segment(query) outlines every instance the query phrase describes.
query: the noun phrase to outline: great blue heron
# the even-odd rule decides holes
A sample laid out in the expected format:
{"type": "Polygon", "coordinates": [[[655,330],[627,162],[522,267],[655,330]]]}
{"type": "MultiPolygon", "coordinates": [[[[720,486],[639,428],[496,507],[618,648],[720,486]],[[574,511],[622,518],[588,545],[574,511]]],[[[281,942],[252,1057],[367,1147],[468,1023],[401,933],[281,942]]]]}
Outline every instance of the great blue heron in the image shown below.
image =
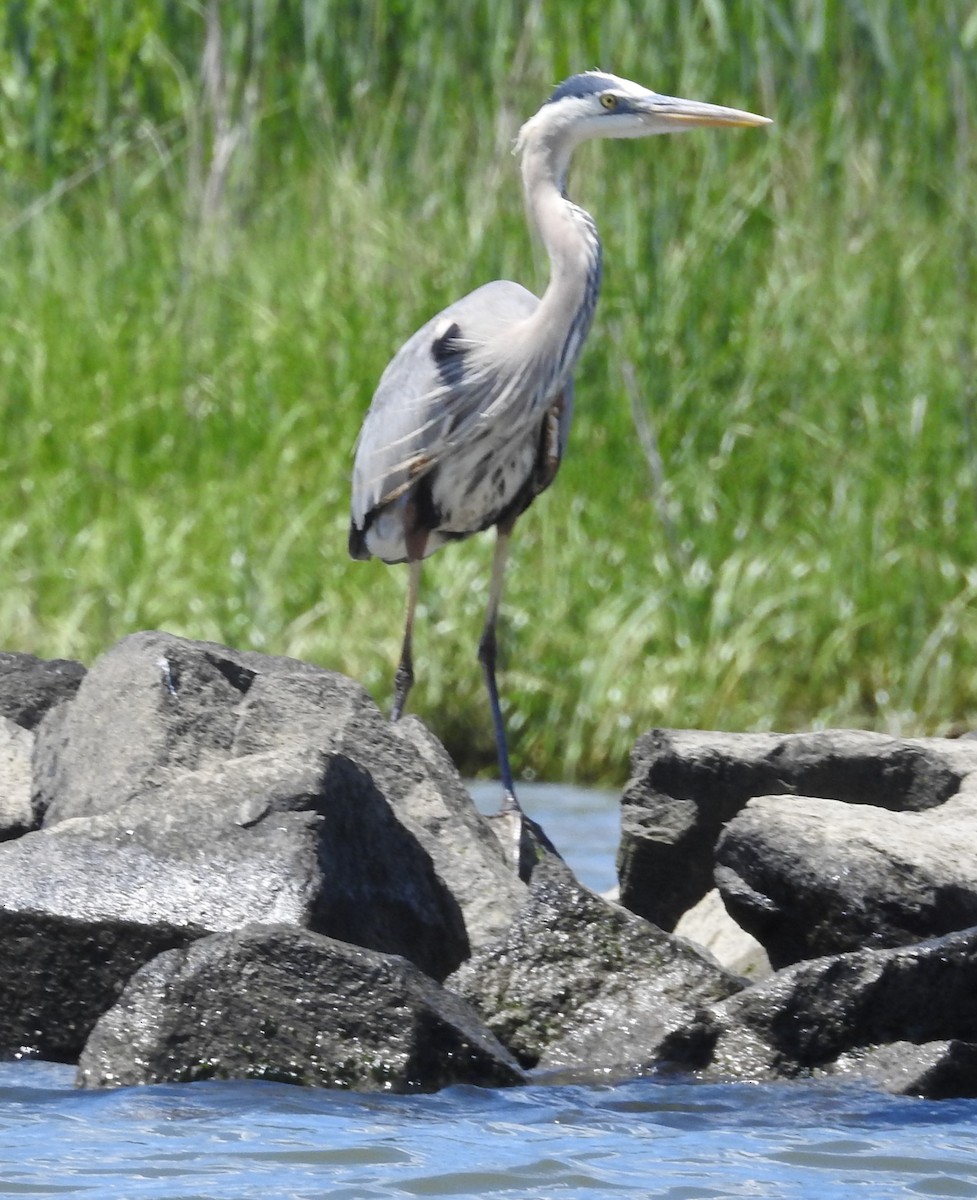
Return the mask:
{"type": "Polygon", "coordinates": [[[520,131],[517,142],[528,215],[550,258],[551,276],[542,298],[509,280],[489,282],[446,308],[417,331],[394,356],[382,375],[359,436],[354,465],[349,550],[353,558],[409,563],[404,637],[396,677],[392,720],[400,718],[413,680],[412,639],[422,560],[444,544],[495,526],[497,535],[485,622],[478,649],[488,691],[504,795],[503,812],[518,811],[496,681],[496,626],[509,540],[516,519],[555,478],[567,442],[573,399],[572,373],[591,324],[601,282],[601,245],[592,217],[566,197],[565,182],[572,152],[582,141],[598,138],[637,138],[707,126],[758,126],[769,119],[739,110],[660,95],[614,75],[592,70],[565,80],[520,131]]]}

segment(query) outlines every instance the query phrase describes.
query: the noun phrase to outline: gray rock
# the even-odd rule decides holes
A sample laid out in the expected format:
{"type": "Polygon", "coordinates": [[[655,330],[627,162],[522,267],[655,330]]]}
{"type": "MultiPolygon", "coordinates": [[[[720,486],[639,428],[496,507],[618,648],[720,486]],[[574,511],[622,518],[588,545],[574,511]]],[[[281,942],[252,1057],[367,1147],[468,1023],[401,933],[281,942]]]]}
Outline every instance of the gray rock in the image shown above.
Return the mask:
{"type": "MultiPolygon", "coordinates": [[[[977,928],[907,947],[885,950],[868,950],[810,960],[785,969],[723,1001],[668,1040],[660,1056],[676,1065],[697,1069],[705,1079],[767,1080],[821,1072],[857,1073],[860,1058],[865,1061],[864,1076],[878,1080],[882,1070],[895,1086],[916,1078],[918,1088],[924,1075],[917,1049],[932,1042],[972,1042],[977,1040],[977,1008],[973,1000],[977,983],[977,928]],[[912,1049],[901,1055],[898,1043],[912,1043],[912,1049]]],[[[950,1076],[949,1064],[942,1077],[945,1085],[950,1076]]],[[[927,1054],[933,1067],[932,1048],[927,1054]]]]}
{"type": "Polygon", "coordinates": [[[871,733],[835,730],[807,734],[732,734],[657,729],[639,738],[632,756],[632,775],[622,798],[622,837],[618,858],[621,904],[667,929],[673,929],[680,916],[700,900],[713,886],[713,849],[722,828],[753,797],[777,793],[821,796],[853,804],[866,804],[898,811],[919,811],[941,804],[960,789],[962,781],[977,769],[977,743],[944,739],[897,739],[871,733]]]}
{"type": "Polygon", "coordinates": [[[382,717],[361,733],[361,748],[346,747],[358,762],[368,762],[370,771],[398,818],[428,851],[437,873],[459,903],[472,949],[490,943],[502,935],[525,899],[526,889],[519,877],[528,838],[525,832],[515,854],[500,836],[492,818],[479,813],[458,772],[442,745],[416,717],[407,717],[393,725],[382,717]]]}
{"type": "Polygon", "coordinates": [[[31,799],[31,762],[35,736],[33,732],[17,724],[8,718],[0,716],[0,841],[19,836],[34,827],[35,822],[31,799]]]}
{"type": "Polygon", "coordinates": [[[636,1069],[654,1056],[664,1037],[690,1020],[697,1009],[729,995],[743,985],[705,954],[580,886],[565,867],[551,860],[538,866],[527,901],[505,937],[496,945],[478,951],[447,983],[473,1004],[494,1032],[525,1066],[547,1068],[636,1069]]]}
{"type": "Polygon", "coordinates": [[[29,730],[34,729],[49,710],[74,696],[86,672],[83,665],[72,660],[42,660],[32,655],[12,652],[0,652],[0,715],[29,730]]]}
{"type": "MultiPolygon", "coordinates": [[[[235,756],[234,741],[241,705],[263,664],[264,672],[314,673],[316,668],[294,661],[246,654],[210,643],[190,642],[164,633],[149,632],[130,635],[101,656],[83,680],[75,698],[54,722],[42,724],[34,754],[35,802],[47,826],[72,817],[97,815],[119,807],[135,796],[162,785],[176,773],[200,769],[235,756]]],[[[352,704],[357,685],[350,683],[338,706],[352,704]]]]}
{"type": "Polygon", "coordinates": [[[402,959],[371,952],[293,928],[252,926],[235,933],[205,938],[188,948],[161,954],[135,975],[116,1005],[97,1023],[80,1059],[78,1081],[82,1086],[97,1087],[217,1078],[255,1078],[364,1091],[419,1092],[461,1083],[498,1087],[525,1081],[521,1069],[466,1005],[402,959]]]}
{"type": "Polygon", "coordinates": [[[231,760],[179,776],[108,814],[68,819],[0,846],[0,1054],[30,1045],[45,1057],[72,1059],[78,1054],[91,1027],[135,970],[156,952],[212,932],[232,930],[253,921],[286,922],[409,957],[434,976],[443,977],[467,955],[469,947],[460,910],[412,834],[394,816],[367,773],[342,755],[286,750],[231,760]],[[92,956],[98,969],[90,978],[92,956]]]}
{"type": "MultiPolygon", "coordinates": [[[[322,671],[298,679],[278,674],[259,677],[243,704],[234,741],[235,752],[247,753],[282,744],[328,746],[363,764],[403,822],[429,850],[437,869],[461,903],[473,946],[483,944],[501,935],[524,898],[525,890],[517,876],[526,847],[508,837],[477,811],[457,771],[441,745],[417,718],[409,717],[394,724],[387,720],[359,687],[343,677],[322,671]],[[343,699],[337,706],[336,687],[342,689],[343,699]]],[[[520,828],[522,840],[531,843],[531,832],[520,828]]]]}
{"type": "Polygon", "coordinates": [[[726,827],[716,849],[716,880],[731,915],[764,945],[775,968],[803,959],[863,948],[903,945],[977,924],[977,848],[973,836],[977,814],[977,796],[963,796],[926,812],[897,812],[821,799],[771,796],[752,800],[726,827]]]}
{"type": "Polygon", "coordinates": [[[945,1040],[918,1045],[908,1042],[899,1042],[855,1051],[841,1055],[823,1074],[832,1077],[847,1077],[870,1083],[894,1094],[940,1099],[977,1097],[977,1043],[945,1040]]]}
{"type": "Polygon", "coordinates": [[[478,814],[450,760],[417,720],[388,723],[360,686],[343,676],[304,663],[150,632],[128,636],[98,660],[86,678],[74,702],[42,727],[34,758],[35,804],[49,827],[72,817],[97,815],[128,806],[134,798],[148,796],[179,776],[259,754],[332,754],[344,757],[362,776],[362,786],[381,793],[407,831],[425,847],[438,874],[461,904],[470,944],[479,945],[498,938],[521,903],[525,890],[508,865],[488,822],[478,814]]]}

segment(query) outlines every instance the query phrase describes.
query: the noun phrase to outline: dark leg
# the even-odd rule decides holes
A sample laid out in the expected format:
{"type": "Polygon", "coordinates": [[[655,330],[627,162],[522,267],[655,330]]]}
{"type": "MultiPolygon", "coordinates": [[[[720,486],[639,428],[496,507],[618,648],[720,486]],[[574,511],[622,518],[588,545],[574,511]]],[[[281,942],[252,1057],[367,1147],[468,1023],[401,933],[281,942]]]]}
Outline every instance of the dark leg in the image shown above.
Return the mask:
{"type": "Polygon", "coordinates": [[[504,792],[502,812],[521,811],[515,793],[496,679],[496,623],[503,587],[511,525],[505,528],[497,527],[497,539],[493,563],[489,599],[483,631],[479,644],[478,655],[484,673],[493,722],[501,780],[504,792]]]}
{"type": "Polygon", "coordinates": [[[414,680],[412,657],[412,632],[418,596],[422,559],[419,557],[409,562],[409,578],[406,605],[404,634],[401,653],[395,677],[395,696],[391,716],[391,721],[397,721],[401,716],[410,690],[414,680]]]}

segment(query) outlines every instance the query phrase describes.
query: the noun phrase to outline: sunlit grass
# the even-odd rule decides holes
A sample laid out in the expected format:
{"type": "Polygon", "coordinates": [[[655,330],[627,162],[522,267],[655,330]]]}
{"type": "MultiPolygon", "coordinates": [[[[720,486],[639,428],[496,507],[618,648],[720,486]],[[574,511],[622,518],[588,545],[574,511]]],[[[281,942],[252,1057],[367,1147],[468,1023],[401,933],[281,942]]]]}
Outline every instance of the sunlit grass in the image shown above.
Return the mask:
{"type": "MultiPolygon", "coordinates": [[[[503,684],[517,768],[546,778],[621,780],[634,736],[653,724],[749,729],[852,725],[909,732],[943,731],[977,717],[977,430],[975,426],[975,175],[968,135],[977,100],[969,54],[977,34],[966,3],[866,17],[874,5],[792,4],[570,5],[477,7],[484,52],[472,61],[467,36],[417,3],[406,34],[381,5],[348,29],[341,63],[323,31],[308,30],[296,77],[276,74],[217,211],[200,216],[208,146],[192,78],[115,153],[106,141],[98,169],[63,191],[53,139],[49,175],[13,174],[0,189],[0,366],[5,425],[0,454],[0,643],[6,648],[91,660],[120,636],[149,626],[308,659],[350,673],[387,705],[400,636],[404,570],[350,562],[345,549],[351,447],[377,378],[391,353],[420,322],[467,289],[496,276],[542,287],[545,267],[525,228],[511,136],[558,77],[594,62],[667,90],[771,112],[772,129],[583,147],[570,191],[595,214],[606,244],[606,287],[578,377],[577,416],[562,477],[517,526],[505,607],[503,684]],[[661,457],[650,464],[634,412],[638,409],[661,457]]],[[[488,536],[445,549],[427,564],[417,638],[418,683],[411,701],[468,769],[492,765],[493,747],[475,654],[492,548],[488,536]]],[[[267,31],[269,56],[292,35],[279,24],[267,31]]]]}

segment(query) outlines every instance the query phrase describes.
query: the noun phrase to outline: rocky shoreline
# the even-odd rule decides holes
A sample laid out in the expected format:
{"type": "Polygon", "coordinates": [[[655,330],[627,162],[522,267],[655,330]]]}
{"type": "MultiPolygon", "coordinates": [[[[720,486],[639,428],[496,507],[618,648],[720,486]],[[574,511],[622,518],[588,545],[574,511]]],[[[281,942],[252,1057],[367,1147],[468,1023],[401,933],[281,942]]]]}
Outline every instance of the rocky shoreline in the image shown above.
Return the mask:
{"type": "Polygon", "coordinates": [[[0,653],[0,1054],[77,1062],[80,1087],[239,1077],[364,1090],[431,1091],[456,1082],[500,1087],[537,1079],[604,1079],[671,1070],[710,1079],[763,1080],[823,1075],[864,1078],[892,1091],[934,1097],[977,1095],[977,785],[977,739],[897,739],[850,731],[780,736],[656,730],[639,738],[622,804],[619,903],[581,887],[536,825],[480,816],[443,748],[415,718],[391,726],[356,682],[305,663],[149,632],[126,637],[91,666],[0,653]]]}

